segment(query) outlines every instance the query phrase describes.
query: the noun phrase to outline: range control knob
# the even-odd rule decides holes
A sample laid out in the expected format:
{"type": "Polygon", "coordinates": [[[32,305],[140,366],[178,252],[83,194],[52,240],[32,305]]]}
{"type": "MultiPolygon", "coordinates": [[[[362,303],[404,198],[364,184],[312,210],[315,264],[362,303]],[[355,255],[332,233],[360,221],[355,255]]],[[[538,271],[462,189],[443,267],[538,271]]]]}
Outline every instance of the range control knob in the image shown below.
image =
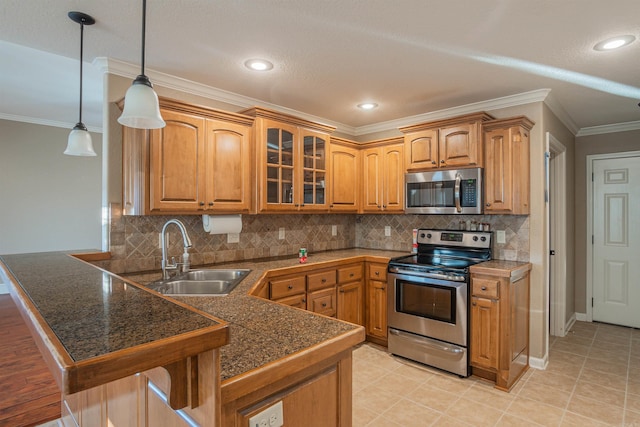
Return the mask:
{"type": "Polygon", "coordinates": [[[432,238],[432,234],[430,233],[428,233],[427,236],[428,239],[431,239],[432,238]]]}
{"type": "Polygon", "coordinates": [[[486,240],[486,237],[484,236],[483,236],[479,239],[483,242],[487,241],[486,240]]]}
{"type": "Polygon", "coordinates": [[[421,238],[425,238],[425,233],[421,233],[420,236],[421,238]]]}
{"type": "Polygon", "coordinates": [[[478,241],[478,236],[473,236],[473,241],[478,241]]]}

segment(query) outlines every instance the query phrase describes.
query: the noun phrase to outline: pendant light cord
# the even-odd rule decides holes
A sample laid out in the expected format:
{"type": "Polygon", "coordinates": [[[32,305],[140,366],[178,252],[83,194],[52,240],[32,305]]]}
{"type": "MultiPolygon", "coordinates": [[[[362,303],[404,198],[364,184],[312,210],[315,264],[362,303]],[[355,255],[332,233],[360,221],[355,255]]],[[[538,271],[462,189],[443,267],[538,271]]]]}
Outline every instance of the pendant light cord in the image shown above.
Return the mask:
{"type": "Polygon", "coordinates": [[[83,88],[83,38],[84,22],[81,22],[80,25],[81,29],[80,52],[80,89],[79,112],[79,123],[82,123],[82,110],[83,88]]]}
{"type": "Polygon", "coordinates": [[[142,22],[142,44],[141,57],[142,55],[141,62],[141,75],[145,75],[145,45],[146,23],[146,0],[141,1],[143,5],[142,22]]]}

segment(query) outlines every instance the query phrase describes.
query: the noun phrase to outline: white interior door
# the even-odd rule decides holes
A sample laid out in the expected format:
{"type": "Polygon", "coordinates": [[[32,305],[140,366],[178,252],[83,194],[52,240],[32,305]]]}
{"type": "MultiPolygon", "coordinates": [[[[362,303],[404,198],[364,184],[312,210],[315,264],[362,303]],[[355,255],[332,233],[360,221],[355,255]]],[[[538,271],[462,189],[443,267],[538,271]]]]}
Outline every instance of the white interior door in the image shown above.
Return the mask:
{"type": "Polygon", "coordinates": [[[626,157],[594,160],[593,169],[593,320],[640,328],[640,157],[626,157]]]}

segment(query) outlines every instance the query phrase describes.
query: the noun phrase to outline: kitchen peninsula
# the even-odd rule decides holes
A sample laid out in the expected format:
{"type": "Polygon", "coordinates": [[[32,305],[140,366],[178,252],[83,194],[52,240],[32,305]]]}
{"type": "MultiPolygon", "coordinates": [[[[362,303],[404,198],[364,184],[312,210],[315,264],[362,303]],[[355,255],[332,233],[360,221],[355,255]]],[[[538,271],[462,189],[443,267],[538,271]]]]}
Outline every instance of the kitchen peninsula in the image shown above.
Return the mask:
{"type": "MultiPolygon", "coordinates": [[[[281,401],[288,425],[351,425],[351,350],[366,337],[363,327],[251,296],[271,271],[295,271],[301,266],[295,258],[234,263],[233,267],[253,269],[251,273],[226,297],[184,297],[166,298],[141,286],[160,277],[158,273],[120,277],[61,252],[48,253],[2,256],[0,266],[12,293],[63,393],[63,414],[65,425],[90,425],[101,417],[115,425],[168,425],[247,426],[250,418],[281,401]]],[[[303,269],[324,268],[346,262],[386,262],[398,252],[352,249],[313,254],[303,269]]]]}

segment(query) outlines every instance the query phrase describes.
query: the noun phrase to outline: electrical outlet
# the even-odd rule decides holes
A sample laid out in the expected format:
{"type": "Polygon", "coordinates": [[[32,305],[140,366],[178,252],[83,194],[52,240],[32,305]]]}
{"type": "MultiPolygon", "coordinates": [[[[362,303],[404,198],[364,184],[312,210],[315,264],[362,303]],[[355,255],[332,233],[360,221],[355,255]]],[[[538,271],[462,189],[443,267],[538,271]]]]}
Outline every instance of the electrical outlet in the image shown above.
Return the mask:
{"type": "Polygon", "coordinates": [[[227,243],[239,243],[240,235],[239,233],[228,233],[227,236],[227,243]]]}
{"type": "Polygon", "coordinates": [[[280,240],[284,240],[285,238],[285,229],[284,227],[280,227],[279,230],[278,239],[280,240]]]}
{"type": "Polygon", "coordinates": [[[496,239],[498,244],[505,244],[506,242],[506,238],[505,231],[503,230],[498,230],[496,233],[496,239]]]}
{"type": "Polygon", "coordinates": [[[331,231],[331,235],[333,236],[337,236],[337,225],[332,225],[331,231]]]}
{"type": "Polygon", "coordinates": [[[386,237],[390,237],[391,235],[391,227],[389,226],[385,226],[384,231],[384,233],[386,237]]]}
{"type": "Polygon", "coordinates": [[[249,419],[249,427],[280,427],[284,425],[283,414],[283,408],[282,401],[280,401],[275,404],[271,406],[259,413],[255,415],[249,419]]]}

